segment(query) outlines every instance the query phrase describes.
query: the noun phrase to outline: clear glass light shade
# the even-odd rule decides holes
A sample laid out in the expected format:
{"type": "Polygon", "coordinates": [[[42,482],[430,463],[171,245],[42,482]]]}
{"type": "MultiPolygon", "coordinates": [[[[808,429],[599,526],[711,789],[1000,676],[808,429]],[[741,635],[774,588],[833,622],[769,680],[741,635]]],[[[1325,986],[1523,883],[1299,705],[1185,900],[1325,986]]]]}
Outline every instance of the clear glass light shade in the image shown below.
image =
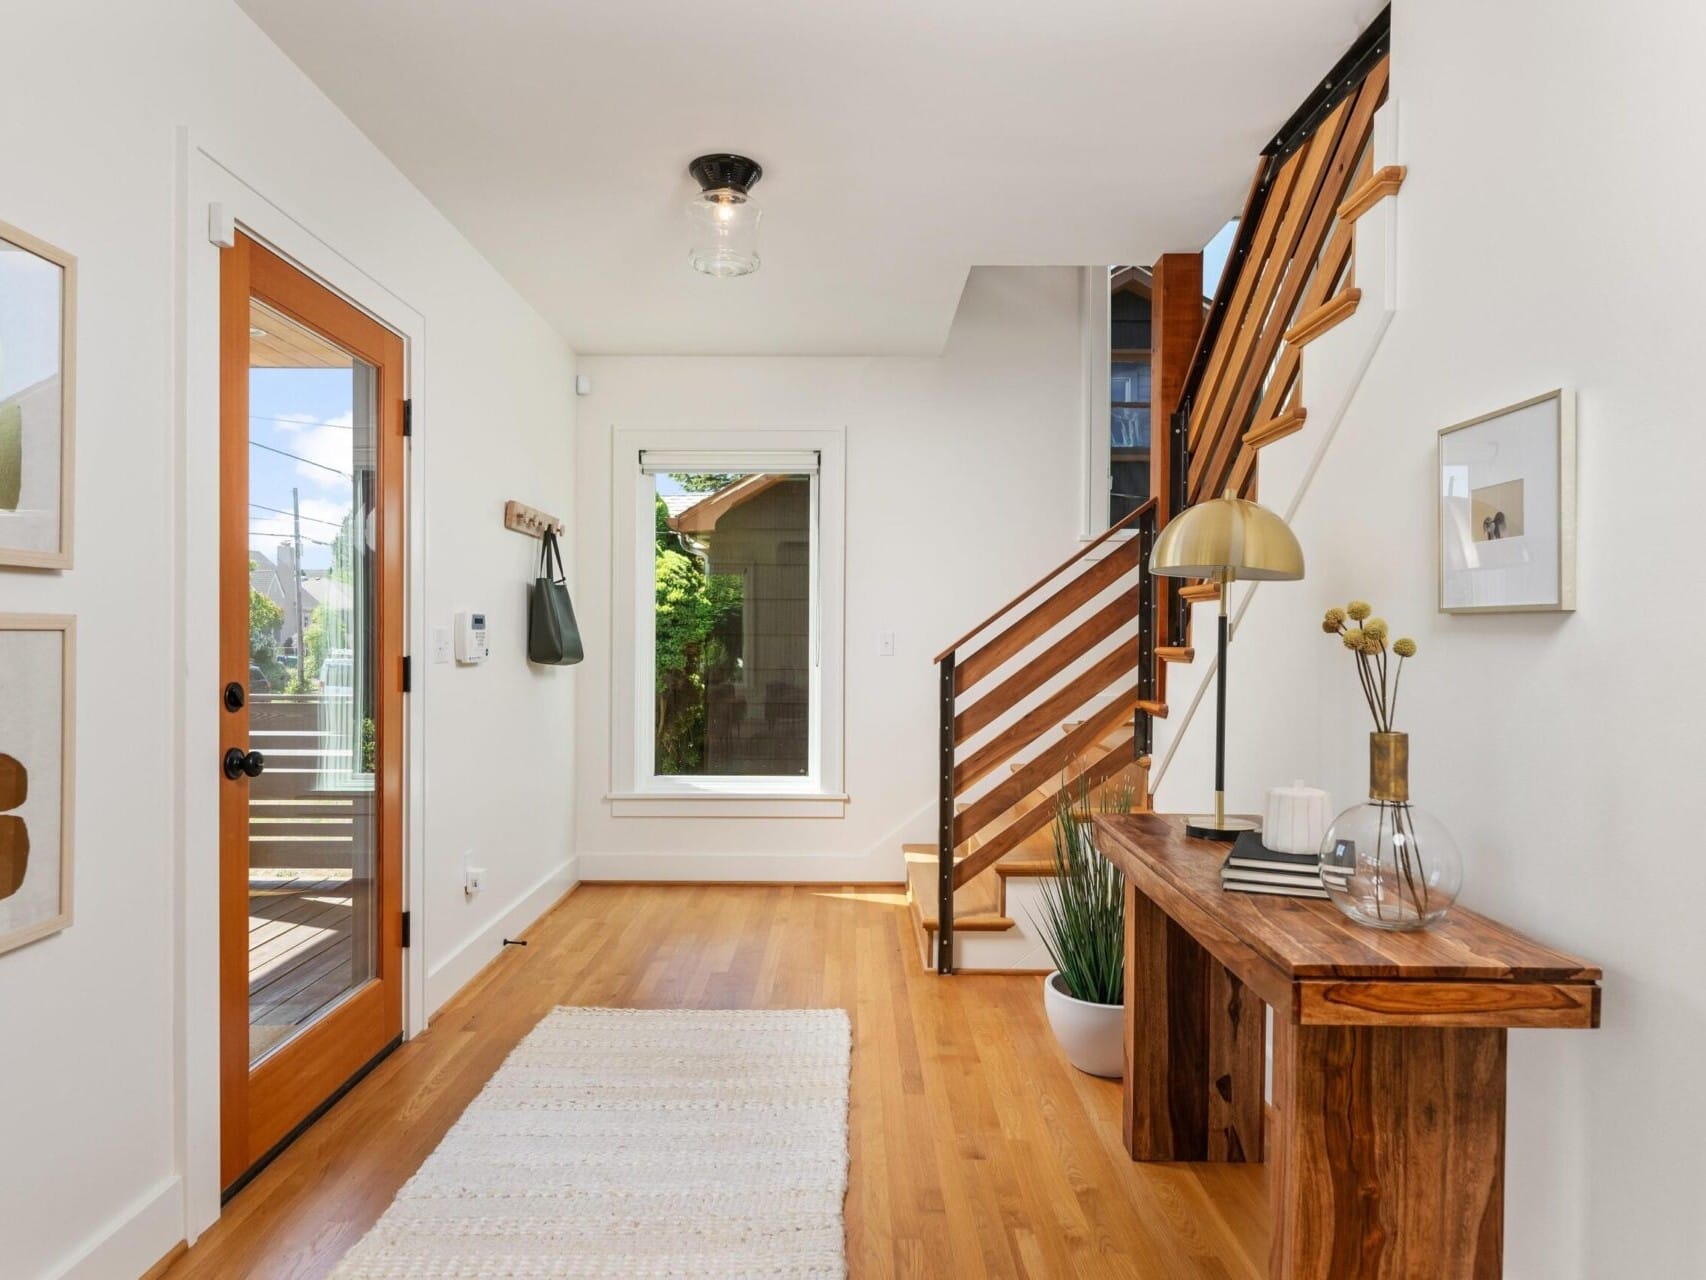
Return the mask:
{"type": "Polygon", "coordinates": [[[1364,925],[1394,930],[1422,929],[1444,917],[1460,892],[1463,862],[1456,842],[1442,822],[1414,804],[1370,801],[1340,813],[1324,838],[1321,851],[1322,883],[1341,912],[1364,925]]]}
{"type": "Polygon", "coordinates": [[[740,276],[756,271],[760,264],[757,246],[757,232],[762,210],[751,196],[733,188],[716,188],[701,192],[688,203],[687,214],[692,233],[690,261],[695,270],[716,277],[740,276]]]}

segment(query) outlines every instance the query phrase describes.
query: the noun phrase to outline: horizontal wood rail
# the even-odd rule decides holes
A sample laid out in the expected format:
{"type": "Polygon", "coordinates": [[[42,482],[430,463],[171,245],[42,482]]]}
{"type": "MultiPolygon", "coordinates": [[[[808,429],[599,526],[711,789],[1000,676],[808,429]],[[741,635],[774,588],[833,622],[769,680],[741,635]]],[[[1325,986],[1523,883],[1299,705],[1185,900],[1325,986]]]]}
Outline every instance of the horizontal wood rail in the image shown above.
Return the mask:
{"type": "Polygon", "coordinates": [[[1138,567],[1141,552],[1138,541],[1132,540],[1121,544],[1115,551],[1098,561],[968,656],[959,659],[956,665],[956,693],[965,693],[985,677],[1017,655],[1102,592],[1138,567]]]}
{"type": "Polygon", "coordinates": [[[1300,317],[1296,324],[1286,333],[1286,341],[1295,347],[1301,347],[1323,334],[1354,313],[1361,297],[1361,289],[1352,287],[1344,290],[1314,310],[1300,317]]]}
{"type": "Polygon", "coordinates": [[[940,663],[951,654],[959,650],[1004,616],[1116,535],[1136,525],[1152,511],[1155,504],[1152,498],[1115,523],[1106,531],[1085,544],[1071,556],[1010,600],[933,658],[932,663],[940,663]]]}
{"type": "MultiPolygon", "coordinates": [[[[997,833],[955,864],[953,878],[956,886],[962,885],[994,864],[1028,837],[1049,824],[1054,818],[1056,807],[1052,800],[1038,799],[1034,804],[997,833]]],[[[1127,737],[1065,784],[1063,789],[1074,791],[1096,787],[1142,759],[1135,756],[1136,734],[1127,737]]]]}
{"type": "MultiPolygon", "coordinates": [[[[1116,597],[1056,643],[1045,648],[1034,658],[956,717],[954,727],[956,744],[964,741],[991,723],[1095,646],[1138,617],[1139,589],[1134,585],[1116,597]]],[[[1133,653],[1132,666],[1137,663],[1133,653]]]]}

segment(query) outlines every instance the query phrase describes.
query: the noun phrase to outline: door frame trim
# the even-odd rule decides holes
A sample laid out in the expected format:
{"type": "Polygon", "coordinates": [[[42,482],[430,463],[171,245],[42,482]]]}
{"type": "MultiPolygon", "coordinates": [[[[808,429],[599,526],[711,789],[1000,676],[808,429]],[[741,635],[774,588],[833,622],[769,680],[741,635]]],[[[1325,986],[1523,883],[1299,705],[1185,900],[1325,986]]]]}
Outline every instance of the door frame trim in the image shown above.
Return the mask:
{"type": "MultiPolygon", "coordinates": [[[[217,705],[210,694],[219,679],[219,247],[209,239],[209,206],[217,202],[242,230],[404,337],[407,391],[415,406],[405,468],[405,653],[425,654],[425,510],[423,427],[430,425],[421,392],[426,361],[425,322],[419,312],[226,165],[181,127],[176,138],[174,454],[170,481],[177,605],[173,646],[178,656],[172,690],[175,874],[173,946],[176,1026],[174,1135],[183,1183],[185,1238],[192,1241],[219,1218],[221,1205],[219,941],[219,801],[217,705]]],[[[425,937],[429,935],[424,869],[426,718],[422,710],[429,669],[419,662],[414,693],[404,699],[403,906],[414,914],[413,944],[404,954],[403,1036],[410,1039],[427,1026],[425,937]]]]}

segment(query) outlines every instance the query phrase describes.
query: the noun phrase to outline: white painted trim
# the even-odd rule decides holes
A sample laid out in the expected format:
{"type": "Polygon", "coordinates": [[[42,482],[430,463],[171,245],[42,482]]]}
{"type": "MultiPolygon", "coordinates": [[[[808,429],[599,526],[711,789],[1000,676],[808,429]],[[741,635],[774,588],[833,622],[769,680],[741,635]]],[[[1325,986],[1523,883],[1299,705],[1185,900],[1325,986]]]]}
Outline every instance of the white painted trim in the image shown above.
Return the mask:
{"type": "Polygon", "coordinates": [[[1080,541],[1089,541],[1108,529],[1111,439],[1111,301],[1108,266],[1079,268],[1079,306],[1081,353],[1081,486],[1080,541]]]}
{"type": "Polygon", "coordinates": [[[110,1280],[114,1277],[142,1275],[183,1240],[183,1187],[180,1177],[169,1176],[110,1219],[68,1260],[43,1280],[110,1280]]]}
{"type": "Polygon", "coordinates": [[[435,1013],[482,970],[501,951],[503,939],[517,935],[538,920],[579,883],[579,858],[571,857],[513,902],[479,932],[471,937],[432,968],[426,978],[425,1002],[430,1013],[435,1013]]]}
{"type": "Polygon", "coordinates": [[[817,730],[812,739],[812,769],[804,787],[762,784],[767,792],[788,793],[786,799],[772,800],[746,795],[752,817],[841,816],[821,809],[826,797],[844,801],[846,477],[844,428],[679,428],[617,427],[612,429],[611,473],[610,760],[607,800],[614,816],[692,816],[711,812],[734,817],[726,808],[703,809],[706,802],[724,805],[714,778],[690,788],[685,780],[651,780],[650,742],[636,726],[650,723],[651,687],[640,682],[652,666],[650,543],[653,503],[650,486],[640,483],[639,455],[643,452],[744,453],[815,451],[820,459],[813,489],[815,547],[812,568],[819,662],[813,680],[812,711],[817,730]],[[789,805],[816,803],[817,812],[792,812],[789,805]]]}
{"type": "Polygon", "coordinates": [[[849,798],[844,794],[739,794],[665,795],[642,793],[612,794],[605,797],[614,817],[707,818],[842,818],[849,798]]]}
{"type": "MultiPolygon", "coordinates": [[[[219,202],[238,224],[405,337],[415,431],[409,446],[406,493],[409,546],[405,603],[410,653],[425,654],[425,504],[423,432],[430,411],[421,394],[426,366],[425,321],[419,312],[237,174],[180,128],[176,140],[177,229],[176,244],[175,468],[172,475],[175,543],[171,572],[177,601],[173,778],[177,916],[174,923],[177,1043],[175,1082],[177,1160],[183,1183],[183,1239],[192,1240],[219,1218],[218,777],[208,762],[217,759],[218,727],[211,691],[218,685],[218,359],[219,249],[207,239],[209,205],[219,202]]],[[[422,662],[419,691],[406,699],[405,904],[426,935],[424,863],[426,718],[423,708],[431,665],[422,662]]],[[[427,1018],[425,948],[417,944],[405,954],[404,1035],[409,1038],[425,1028],[427,1018]]]]}

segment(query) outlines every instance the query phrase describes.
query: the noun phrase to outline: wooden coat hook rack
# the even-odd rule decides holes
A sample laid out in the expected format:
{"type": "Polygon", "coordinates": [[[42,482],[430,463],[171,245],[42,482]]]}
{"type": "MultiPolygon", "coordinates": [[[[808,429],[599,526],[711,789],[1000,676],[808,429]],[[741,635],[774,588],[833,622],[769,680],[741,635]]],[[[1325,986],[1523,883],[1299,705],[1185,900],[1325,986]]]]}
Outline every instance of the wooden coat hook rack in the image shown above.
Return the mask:
{"type": "Polygon", "coordinates": [[[547,528],[553,530],[560,538],[565,532],[564,523],[556,517],[515,500],[508,500],[505,505],[504,522],[506,528],[538,538],[542,537],[547,528]]]}

